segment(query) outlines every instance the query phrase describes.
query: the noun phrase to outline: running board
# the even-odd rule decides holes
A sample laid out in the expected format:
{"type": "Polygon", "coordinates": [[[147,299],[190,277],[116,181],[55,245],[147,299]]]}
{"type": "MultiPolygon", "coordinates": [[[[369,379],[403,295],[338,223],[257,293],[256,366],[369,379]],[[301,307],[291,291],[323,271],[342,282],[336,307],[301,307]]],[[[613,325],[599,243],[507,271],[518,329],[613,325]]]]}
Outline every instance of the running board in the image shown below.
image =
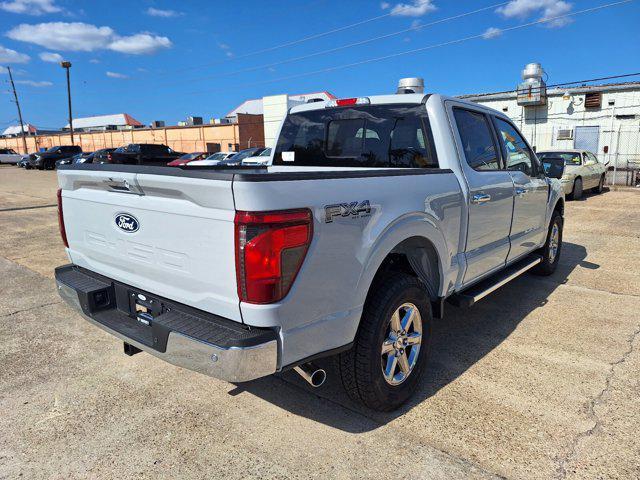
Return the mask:
{"type": "Polygon", "coordinates": [[[449,303],[461,307],[470,307],[483,298],[540,263],[542,261],[542,257],[538,255],[531,255],[515,263],[459,293],[454,294],[448,298],[449,303]]]}

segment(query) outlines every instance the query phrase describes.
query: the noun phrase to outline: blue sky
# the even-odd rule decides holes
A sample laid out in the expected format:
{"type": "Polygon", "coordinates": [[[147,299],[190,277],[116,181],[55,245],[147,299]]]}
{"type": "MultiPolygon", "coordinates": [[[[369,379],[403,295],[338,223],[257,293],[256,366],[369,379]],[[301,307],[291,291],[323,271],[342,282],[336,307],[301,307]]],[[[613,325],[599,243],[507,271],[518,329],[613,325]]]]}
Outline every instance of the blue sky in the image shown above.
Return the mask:
{"type": "MultiPolygon", "coordinates": [[[[189,116],[221,117],[245,99],[280,93],[300,93],[327,90],[341,97],[392,92],[400,76],[424,76],[427,91],[449,94],[477,93],[514,88],[524,64],[539,60],[549,74],[549,84],[640,71],[640,1],[504,32],[509,28],[610,3],[616,0],[513,0],[498,6],[500,0],[430,0],[378,1],[350,0],[270,1],[246,0],[242,2],[114,0],[0,0],[0,65],[13,67],[25,120],[42,128],[61,127],[66,123],[66,88],[63,70],[57,62],[63,58],[72,62],[74,117],[125,112],[145,123],[160,119],[172,124],[189,116]],[[478,38],[345,68],[336,67],[485,34],[478,38]],[[366,41],[360,45],[322,53],[343,46],[366,41]],[[484,11],[447,20],[480,9],[484,11]],[[330,31],[335,32],[297,42],[330,31]]],[[[0,129],[18,122],[10,92],[5,69],[0,72],[0,129]]]]}

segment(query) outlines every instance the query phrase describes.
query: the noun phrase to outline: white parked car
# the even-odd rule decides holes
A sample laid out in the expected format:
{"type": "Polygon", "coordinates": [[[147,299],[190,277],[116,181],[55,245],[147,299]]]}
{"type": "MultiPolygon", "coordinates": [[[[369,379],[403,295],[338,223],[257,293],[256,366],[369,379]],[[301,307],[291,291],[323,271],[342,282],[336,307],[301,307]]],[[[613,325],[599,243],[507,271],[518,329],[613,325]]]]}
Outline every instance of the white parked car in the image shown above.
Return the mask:
{"type": "Polygon", "coordinates": [[[22,160],[27,157],[16,152],[12,149],[8,148],[0,148],[0,164],[11,164],[15,165],[22,160]]]}
{"type": "Polygon", "coordinates": [[[569,196],[575,200],[582,198],[583,190],[590,189],[596,193],[601,193],[604,186],[607,164],[600,162],[595,154],[588,151],[576,149],[548,149],[537,153],[538,158],[543,162],[546,158],[550,158],[554,157],[563,159],[565,163],[565,170],[561,181],[565,195],[569,196]]]}
{"type": "Polygon", "coordinates": [[[272,155],[271,157],[272,149],[267,147],[263,152],[258,155],[247,158],[242,160],[241,165],[254,165],[258,166],[263,165],[271,165],[272,155]]]}
{"type": "Polygon", "coordinates": [[[221,162],[228,159],[232,158],[237,152],[227,151],[229,152],[218,152],[211,155],[205,159],[201,160],[193,161],[186,164],[187,167],[196,166],[210,166],[217,165],[221,162]]]}

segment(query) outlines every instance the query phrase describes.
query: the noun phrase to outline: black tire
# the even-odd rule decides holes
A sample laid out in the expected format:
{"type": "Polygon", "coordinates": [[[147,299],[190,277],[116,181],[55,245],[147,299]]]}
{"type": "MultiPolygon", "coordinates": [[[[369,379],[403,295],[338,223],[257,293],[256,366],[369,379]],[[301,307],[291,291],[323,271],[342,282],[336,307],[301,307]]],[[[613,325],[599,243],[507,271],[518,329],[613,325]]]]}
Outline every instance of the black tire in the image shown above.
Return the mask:
{"type": "Polygon", "coordinates": [[[428,360],[431,331],[432,315],[430,302],[423,286],[417,278],[403,273],[390,273],[373,286],[366,302],[358,331],[352,349],[339,355],[338,364],[344,388],[352,399],[372,409],[380,411],[390,411],[396,409],[411,397],[419,383],[428,360]],[[386,380],[382,370],[383,359],[381,349],[388,334],[392,315],[405,303],[410,303],[417,307],[421,319],[422,339],[415,363],[411,371],[400,384],[392,385],[386,380]]]}
{"type": "Polygon", "coordinates": [[[605,178],[605,174],[603,174],[600,178],[598,186],[593,188],[592,191],[593,192],[599,194],[603,192],[604,188],[605,178]]]}
{"type": "Polygon", "coordinates": [[[537,275],[544,276],[548,276],[554,273],[557,267],[561,253],[562,245],[563,219],[558,211],[554,211],[551,220],[544,246],[536,252],[542,256],[542,262],[532,269],[531,272],[537,275]],[[552,255],[552,237],[554,226],[558,227],[557,246],[556,253],[552,255]]]}
{"type": "Polygon", "coordinates": [[[573,189],[572,188],[571,198],[574,200],[579,200],[582,198],[583,190],[583,183],[581,178],[576,178],[574,182],[573,189]]]}

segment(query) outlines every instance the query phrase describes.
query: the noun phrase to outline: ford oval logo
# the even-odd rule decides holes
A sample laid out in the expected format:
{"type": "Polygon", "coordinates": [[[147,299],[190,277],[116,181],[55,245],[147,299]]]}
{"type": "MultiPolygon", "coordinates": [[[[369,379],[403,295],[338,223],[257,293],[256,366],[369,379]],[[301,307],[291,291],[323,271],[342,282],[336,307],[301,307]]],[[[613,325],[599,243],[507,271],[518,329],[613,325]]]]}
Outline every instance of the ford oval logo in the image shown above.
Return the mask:
{"type": "Polygon", "coordinates": [[[132,215],[125,213],[120,213],[115,216],[115,223],[118,228],[123,231],[129,233],[133,233],[139,230],[140,225],[137,219],[132,215]]]}

